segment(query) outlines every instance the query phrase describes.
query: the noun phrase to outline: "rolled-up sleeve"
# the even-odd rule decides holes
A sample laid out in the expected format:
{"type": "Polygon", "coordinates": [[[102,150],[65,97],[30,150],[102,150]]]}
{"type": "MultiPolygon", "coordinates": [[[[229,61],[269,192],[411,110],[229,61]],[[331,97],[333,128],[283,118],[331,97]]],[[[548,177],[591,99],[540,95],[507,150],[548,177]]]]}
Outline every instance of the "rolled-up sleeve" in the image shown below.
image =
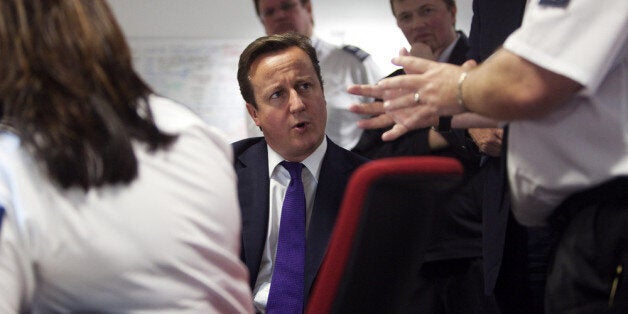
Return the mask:
{"type": "Polygon", "coordinates": [[[586,95],[594,94],[606,75],[617,64],[618,56],[625,53],[628,24],[628,1],[622,0],[570,0],[564,7],[543,5],[535,1],[529,2],[521,27],[508,38],[504,45],[506,49],[545,69],[567,77],[585,86],[582,92],[586,95]]]}

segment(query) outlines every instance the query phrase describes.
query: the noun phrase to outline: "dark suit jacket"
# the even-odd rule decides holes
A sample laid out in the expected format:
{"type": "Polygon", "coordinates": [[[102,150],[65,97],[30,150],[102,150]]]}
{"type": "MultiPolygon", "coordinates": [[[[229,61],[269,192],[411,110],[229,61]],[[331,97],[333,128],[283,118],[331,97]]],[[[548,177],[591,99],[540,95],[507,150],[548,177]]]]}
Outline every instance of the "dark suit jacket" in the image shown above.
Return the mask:
{"type": "MultiPolygon", "coordinates": [[[[511,240],[509,240],[512,250],[507,254],[514,263],[527,257],[521,256],[515,251],[521,251],[520,245],[525,245],[525,241],[520,241],[522,230],[513,222],[509,224],[510,208],[510,201],[506,176],[506,161],[507,129],[505,129],[502,151],[502,157],[491,157],[486,159],[484,167],[487,173],[484,185],[482,210],[483,224],[483,264],[486,294],[492,293],[501,271],[504,275],[510,271],[503,272],[501,268],[506,244],[506,237],[507,227],[510,228],[511,240]]],[[[473,0],[473,16],[469,38],[470,46],[468,57],[478,62],[482,62],[501,46],[510,33],[519,27],[525,10],[526,0],[473,0]]],[[[516,270],[511,272],[513,276],[517,275],[516,270]]],[[[518,280],[514,278],[511,282],[518,280]]]]}
{"type": "MultiPolygon", "coordinates": [[[[387,142],[381,141],[381,135],[390,128],[381,129],[365,130],[361,136],[360,140],[352,151],[371,159],[398,156],[425,155],[437,155],[457,158],[462,162],[465,168],[466,172],[471,173],[476,171],[480,156],[474,143],[466,134],[466,130],[462,129],[454,129],[450,132],[442,134],[451,146],[441,151],[434,152],[430,151],[428,140],[429,127],[410,131],[394,141],[387,142]]],[[[469,49],[467,37],[461,32],[457,32],[460,36],[448,60],[448,63],[459,65],[463,64],[467,59],[466,55],[469,49]]],[[[386,77],[387,78],[405,74],[404,69],[398,69],[386,77]]]]}
{"type": "MultiPolygon", "coordinates": [[[[269,215],[269,189],[267,144],[263,136],[242,140],[232,144],[234,151],[234,164],[238,180],[238,193],[242,217],[242,248],[241,257],[249,271],[251,289],[255,285],[265,244],[269,215]]],[[[313,209],[310,219],[308,233],[306,239],[306,255],[305,268],[304,295],[307,300],[312,285],[324,256],[344,192],[345,187],[353,171],[368,160],[356,154],[350,152],[334,144],[331,140],[327,139],[328,147],[322,161],[313,209]]]]}
{"type": "Polygon", "coordinates": [[[496,49],[500,47],[506,38],[515,30],[520,26],[526,5],[526,0],[473,0],[473,15],[469,39],[470,48],[468,52],[468,58],[475,60],[479,63],[489,57],[496,49]]]}

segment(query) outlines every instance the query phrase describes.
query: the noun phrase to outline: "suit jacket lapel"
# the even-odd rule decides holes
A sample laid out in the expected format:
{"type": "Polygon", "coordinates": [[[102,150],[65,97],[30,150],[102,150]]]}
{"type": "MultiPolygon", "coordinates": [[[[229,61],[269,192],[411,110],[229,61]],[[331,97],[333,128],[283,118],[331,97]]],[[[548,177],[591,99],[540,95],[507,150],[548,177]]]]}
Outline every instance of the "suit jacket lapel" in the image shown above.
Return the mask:
{"type": "Polygon", "coordinates": [[[266,142],[262,139],[260,142],[252,146],[239,156],[236,165],[236,171],[238,178],[238,191],[240,203],[242,210],[242,257],[250,272],[250,282],[252,288],[255,283],[260,265],[265,243],[267,231],[269,215],[269,190],[268,167],[268,159],[266,142]]]}
{"type": "MultiPolygon", "coordinates": [[[[238,178],[238,189],[240,204],[242,208],[242,259],[249,270],[251,287],[253,287],[257,278],[266,239],[269,215],[269,189],[267,143],[263,140],[253,145],[237,157],[235,167],[238,178]]],[[[306,259],[304,285],[305,291],[305,297],[309,295],[311,287],[326,251],[346,185],[352,172],[356,167],[356,162],[349,157],[348,153],[332,142],[328,140],[328,147],[322,162],[313,209],[309,225],[308,234],[316,235],[306,239],[306,259]]]]}
{"type": "Polygon", "coordinates": [[[312,215],[311,215],[306,243],[307,253],[306,253],[305,286],[305,296],[309,295],[310,290],[326,251],[327,245],[333,229],[342,198],[345,187],[354,168],[340,147],[328,140],[328,147],[322,162],[312,215]]]}
{"type": "Polygon", "coordinates": [[[453,64],[460,65],[467,61],[467,53],[469,49],[468,40],[466,36],[463,32],[458,32],[459,36],[457,41],[447,62],[453,64]]]}

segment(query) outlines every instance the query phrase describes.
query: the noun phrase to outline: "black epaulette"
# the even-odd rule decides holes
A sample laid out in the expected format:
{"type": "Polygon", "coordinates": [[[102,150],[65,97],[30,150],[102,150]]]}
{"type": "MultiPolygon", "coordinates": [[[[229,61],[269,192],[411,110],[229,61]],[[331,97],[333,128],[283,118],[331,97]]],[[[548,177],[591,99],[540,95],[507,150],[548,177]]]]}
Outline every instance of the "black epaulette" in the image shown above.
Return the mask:
{"type": "Polygon", "coordinates": [[[4,215],[5,210],[0,204],[0,231],[2,227],[2,223],[4,215]]]}
{"type": "Polygon", "coordinates": [[[341,48],[345,51],[346,51],[355,56],[362,62],[367,58],[369,57],[369,54],[363,50],[358,47],[350,45],[346,45],[341,48]]]}

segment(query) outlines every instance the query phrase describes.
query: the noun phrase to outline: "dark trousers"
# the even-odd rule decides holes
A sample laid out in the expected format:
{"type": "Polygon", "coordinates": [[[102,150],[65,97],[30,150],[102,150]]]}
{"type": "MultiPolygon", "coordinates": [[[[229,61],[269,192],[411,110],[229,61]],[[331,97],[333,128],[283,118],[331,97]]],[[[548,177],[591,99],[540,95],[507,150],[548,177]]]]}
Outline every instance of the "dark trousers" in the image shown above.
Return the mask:
{"type": "Polygon", "coordinates": [[[417,303],[412,313],[440,314],[498,314],[499,310],[494,296],[488,296],[484,294],[482,268],[482,258],[466,258],[460,259],[427,263],[422,266],[418,283],[417,303]]]}
{"type": "Polygon", "coordinates": [[[548,227],[528,228],[518,223],[514,217],[510,216],[507,224],[506,237],[499,276],[497,280],[494,292],[501,314],[544,314],[544,295],[547,270],[552,242],[550,231],[548,227]]]}
{"type": "Polygon", "coordinates": [[[556,248],[553,263],[550,269],[546,290],[546,310],[547,314],[558,313],[628,313],[628,177],[621,177],[575,195],[566,200],[556,211],[551,220],[554,229],[561,234],[556,248]]]}

